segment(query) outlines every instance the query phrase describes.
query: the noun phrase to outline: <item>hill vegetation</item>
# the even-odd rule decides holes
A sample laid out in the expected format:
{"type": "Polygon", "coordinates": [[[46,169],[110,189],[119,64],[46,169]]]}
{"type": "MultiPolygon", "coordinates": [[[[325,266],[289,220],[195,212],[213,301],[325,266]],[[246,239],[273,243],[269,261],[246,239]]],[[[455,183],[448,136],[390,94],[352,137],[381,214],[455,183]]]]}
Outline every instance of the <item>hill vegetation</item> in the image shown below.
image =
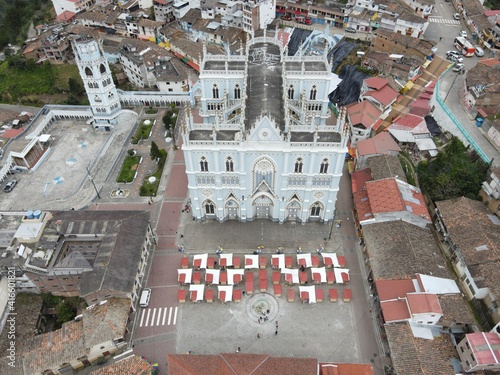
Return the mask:
{"type": "Polygon", "coordinates": [[[52,19],[53,17],[51,13],[53,9],[51,0],[0,0],[0,50],[11,44],[15,44],[22,45],[26,39],[29,27],[32,21],[36,25],[52,19]]]}

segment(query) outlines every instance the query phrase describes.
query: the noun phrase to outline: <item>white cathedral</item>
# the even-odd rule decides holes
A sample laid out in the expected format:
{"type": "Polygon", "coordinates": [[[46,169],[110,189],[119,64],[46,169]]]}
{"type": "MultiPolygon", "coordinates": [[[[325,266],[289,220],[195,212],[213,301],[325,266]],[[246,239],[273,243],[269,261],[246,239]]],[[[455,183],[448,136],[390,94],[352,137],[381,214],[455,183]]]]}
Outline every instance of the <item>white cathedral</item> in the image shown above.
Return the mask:
{"type": "Polygon", "coordinates": [[[317,221],[327,223],[334,219],[336,201],[347,148],[348,133],[342,111],[337,120],[330,110],[328,95],[331,90],[331,66],[325,54],[321,56],[288,56],[280,40],[263,35],[246,42],[246,55],[209,55],[205,52],[200,67],[199,88],[195,95],[201,97],[196,108],[188,109],[181,129],[192,214],[196,220],[215,219],[222,222],[233,218],[243,222],[264,218],[279,222],[292,221],[304,222],[317,221]]]}

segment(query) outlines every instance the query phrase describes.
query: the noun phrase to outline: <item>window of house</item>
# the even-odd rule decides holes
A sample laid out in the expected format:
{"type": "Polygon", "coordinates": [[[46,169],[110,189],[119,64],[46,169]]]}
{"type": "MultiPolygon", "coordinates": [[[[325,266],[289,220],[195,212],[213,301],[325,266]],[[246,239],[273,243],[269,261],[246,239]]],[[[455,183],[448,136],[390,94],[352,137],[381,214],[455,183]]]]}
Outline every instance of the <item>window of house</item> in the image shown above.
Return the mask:
{"type": "Polygon", "coordinates": [[[288,90],[288,97],[289,99],[293,99],[294,97],[294,86],[292,85],[291,84],[288,90]]]}
{"type": "Polygon", "coordinates": [[[241,91],[239,86],[238,83],[235,87],[234,91],[234,95],[235,99],[241,99],[241,91]]]}
{"type": "Polygon", "coordinates": [[[219,90],[216,84],[214,84],[213,87],[212,92],[213,90],[213,98],[218,99],[219,97],[219,90]]]}

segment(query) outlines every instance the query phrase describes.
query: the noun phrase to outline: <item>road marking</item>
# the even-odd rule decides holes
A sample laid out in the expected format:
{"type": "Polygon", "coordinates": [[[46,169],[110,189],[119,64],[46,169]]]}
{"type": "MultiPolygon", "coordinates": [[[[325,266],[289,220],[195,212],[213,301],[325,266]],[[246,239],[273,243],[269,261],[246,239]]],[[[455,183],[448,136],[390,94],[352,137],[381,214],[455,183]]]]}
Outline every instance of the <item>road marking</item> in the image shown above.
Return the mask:
{"type": "Polygon", "coordinates": [[[169,310],[168,321],[167,325],[170,325],[171,322],[172,308],[169,310]]]}
{"type": "Polygon", "coordinates": [[[176,323],[177,313],[178,307],[175,307],[175,311],[173,325],[177,324],[176,323]]]}
{"type": "Polygon", "coordinates": [[[154,307],[152,316],[151,320],[151,324],[149,325],[153,326],[154,325],[154,321],[156,312],[156,307],[155,309],[154,307]]]}
{"type": "Polygon", "coordinates": [[[450,19],[446,19],[435,17],[429,17],[428,20],[432,23],[439,23],[455,25],[460,25],[460,21],[458,20],[450,19]]]}
{"type": "Polygon", "coordinates": [[[162,325],[165,325],[165,321],[168,308],[165,308],[163,316],[162,325]]]}
{"type": "Polygon", "coordinates": [[[159,308],[159,311],[156,325],[158,326],[160,322],[161,316],[161,314],[162,308],[159,308]]]}
{"type": "Polygon", "coordinates": [[[140,322],[139,326],[142,326],[145,313],[145,311],[143,308],[140,320],[140,322]]]}
{"type": "Polygon", "coordinates": [[[157,326],[174,325],[176,324],[177,314],[178,307],[162,307],[158,308],[149,308],[143,309],[141,315],[139,323],[139,327],[150,327],[157,326]],[[167,311],[168,313],[168,320],[167,317],[167,311]]]}

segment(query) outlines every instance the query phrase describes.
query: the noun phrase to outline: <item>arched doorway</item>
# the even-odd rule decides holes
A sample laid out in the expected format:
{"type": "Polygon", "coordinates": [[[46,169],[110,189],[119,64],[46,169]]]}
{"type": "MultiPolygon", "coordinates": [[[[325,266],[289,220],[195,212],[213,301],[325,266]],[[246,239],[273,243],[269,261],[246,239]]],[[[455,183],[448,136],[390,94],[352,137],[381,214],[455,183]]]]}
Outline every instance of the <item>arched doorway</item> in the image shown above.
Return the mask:
{"type": "Polygon", "coordinates": [[[299,201],[293,200],[287,205],[287,220],[296,220],[300,218],[298,217],[301,209],[301,207],[299,201]]]}
{"type": "Polygon", "coordinates": [[[239,207],[238,203],[234,200],[231,199],[226,202],[225,207],[225,215],[227,219],[235,219],[239,217],[239,207]]]}
{"type": "Polygon", "coordinates": [[[262,194],[257,197],[253,202],[254,212],[254,218],[262,219],[263,218],[272,218],[272,211],[273,203],[271,199],[266,195],[262,194]]]}

